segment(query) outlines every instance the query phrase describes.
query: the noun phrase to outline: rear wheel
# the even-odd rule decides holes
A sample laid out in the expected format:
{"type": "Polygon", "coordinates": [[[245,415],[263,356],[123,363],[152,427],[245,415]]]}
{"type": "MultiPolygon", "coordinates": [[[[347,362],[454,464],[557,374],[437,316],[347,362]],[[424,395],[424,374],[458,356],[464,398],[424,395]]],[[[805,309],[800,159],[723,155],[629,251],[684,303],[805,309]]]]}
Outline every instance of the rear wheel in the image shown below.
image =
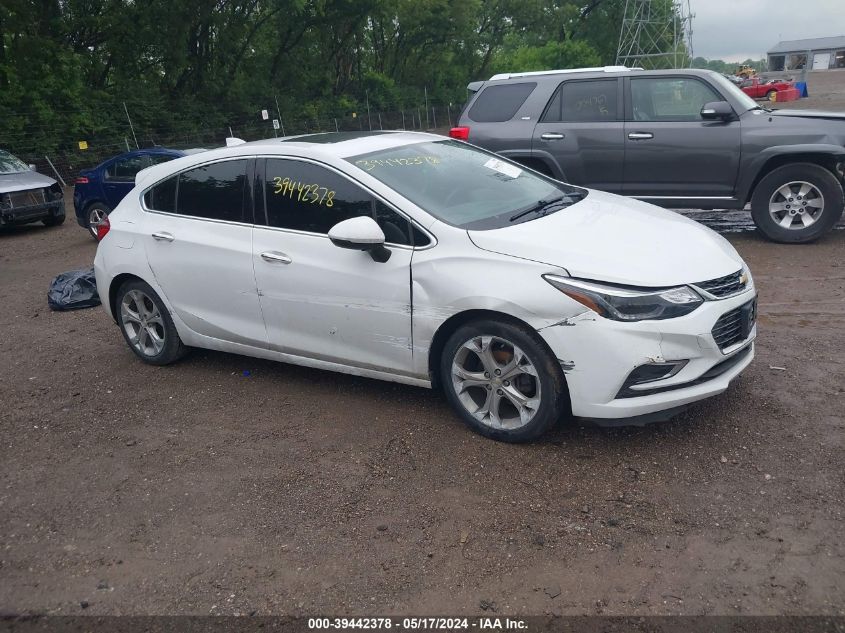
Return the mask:
{"type": "Polygon", "coordinates": [[[177,332],[169,313],[160,298],[148,284],[140,280],[125,282],[118,291],[115,304],[117,319],[125,340],[134,353],[145,362],[156,365],[166,365],[174,362],[183,356],[186,350],[177,332]]]}
{"type": "Polygon", "coordinates": [[[837,178],[829,171],[821,166],[809,163],[798,163],[780,167],[765,176],[757,186],[752,197],[752,217],[758,229],[771,240],[784,243],[803,243],[813,241],[829,231],[841,216],[845,205],[842,186],[837,178]]]}
{"type": "Polygon", "coordinates": [[[87,227],[92,236],[96,241],[97,237],[97,228],[102,221],[106,218],[110,211],[110,209],[105,205],[101,203],[94,203],[87,209],[86,214],[87,227]]]}
{"type": "Polygon", "coordinates": [[[766,99],[771,102],[774,102],[776,99],[777,91],[775,90],[771,90],[766,93],[766,99]]]}
{"type": "Polygon", "coordinates": [[[538,438],[558,421],[566,409],[567,396],[564,377],[556,359],[537,335],[526,328],[503,321],[485,320],[462,325],[446,342],[440,364],[440,374],[447,398],[452,406],[470,428],[486,437],[507,442],[524,442],[538,438]]]}

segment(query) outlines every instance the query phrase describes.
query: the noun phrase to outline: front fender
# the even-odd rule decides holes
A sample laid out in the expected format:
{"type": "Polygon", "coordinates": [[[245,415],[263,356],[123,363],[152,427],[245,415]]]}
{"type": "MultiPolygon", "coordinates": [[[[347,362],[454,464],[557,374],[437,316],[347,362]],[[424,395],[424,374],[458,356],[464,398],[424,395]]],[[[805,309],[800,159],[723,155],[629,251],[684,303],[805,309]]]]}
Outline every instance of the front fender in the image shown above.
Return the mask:
{"type": "Polygon", "coordinates": [[[767,164],[774,159],[794,156],[796,161],[801,160],[801,156],[827,156],[841,160],[845,159],[845,146],[823,143],[784,145],[768,147],[762,150],[742,169],[737,188],[737,198],[746,204],[753,193],[753,187],[764,174],[767,164]]]}

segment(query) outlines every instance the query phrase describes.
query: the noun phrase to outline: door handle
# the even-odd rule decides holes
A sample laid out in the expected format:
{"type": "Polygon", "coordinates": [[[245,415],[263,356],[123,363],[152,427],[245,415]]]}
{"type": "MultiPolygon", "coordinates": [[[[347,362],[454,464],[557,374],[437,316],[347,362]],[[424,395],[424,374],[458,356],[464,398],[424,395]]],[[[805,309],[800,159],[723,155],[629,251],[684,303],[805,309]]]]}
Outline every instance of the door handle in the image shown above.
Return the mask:
{"type": "Polygon", "coordinates": [[[156,232],[151,234],[153,238],[158,241],[164,241],[171,242],[175,239],[173,235],[167,232],[156,232]]]}
{"type": "Polygon", "coordinates": [[[628,139],[633,140],[647,140],[653,138],[653,134],[645,132],[633,132],[628,134],[628,139]]]}
{"type": "Polygon", "coordinates": [[[565,138],[565,134],[561,133],[545,133],[541,135],[541,139],[546,140],[560,140],[565,138]]]}
{"type": "Polygon", "coordinates": [[[292,259],[283,253],[278,252],[274,251],[268,251],[260,254],[261,258],[268,262],[273,263],[289,264],[292,263],[292,259]]]}

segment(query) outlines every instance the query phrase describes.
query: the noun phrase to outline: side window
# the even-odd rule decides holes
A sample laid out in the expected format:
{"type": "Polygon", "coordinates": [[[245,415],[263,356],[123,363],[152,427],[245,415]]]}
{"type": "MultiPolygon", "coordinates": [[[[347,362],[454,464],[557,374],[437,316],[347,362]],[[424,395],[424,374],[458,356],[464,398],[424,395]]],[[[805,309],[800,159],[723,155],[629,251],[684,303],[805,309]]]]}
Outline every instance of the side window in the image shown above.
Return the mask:
{"type": "Polygon", "coordinates": [[[106,172],[106,179],[111,181],[124,182],[133,182],[138,172],[145,168],[150,166],[149,157],[145,155],[138,155],[117,160],[107,167],[106,172]]]}
{"type": "Polygon", "coordinates": [[[244,215],[246,188],[246,160],[232,160],[214,163],[198,167],[176,175],[160,183],[145,193],[144,202],[147,209],[203,218],[240,222],[246,221],[244,215]]]}
{"type": "Polygon", "coordinates": [[[176,197],[178,174],[160,183],[145,193],[144,198],[144,203],[147,209],[171,213],[174,213],[176,209],[176,197]]]}
{"type": "Polygon", "coordinates": [[[375,219],[383,231],[387,242],[396,244],[413,245],[415,239],[429,240],[420,232],[416,238],[411,223],[379,201],[375,200],[369,193],[335,172],[313,164],[287,159],[267,159],[264,192],[268,226],[326,234],[337,223],[353,217],[369,216],[375,219]]]}
{"type": "Polygon", "coordinates": [[[173,160],[176,156],[164,154],[153,154],[149,156],[151,165],[155,165],[167,162],[173,160]]]}
{"type": "Polygon", "coordinates": [[[637,78],[631,79],[631,86],[633,121],[701,121],[700,110],[708,102],[723,100],[711,87],[699,80],[687,78],[637,78]]]}
{"type": "Polygon", "coordinates": [[[562,83],[552,99],[543,118],[544,122],[602,122],[615,121],[617,117],[617,105],[618,83],[617,79],[604,79],[592,81],[569,81],[562,83]]]}
{"type": "Polygon", "coordinates": [[[494,85],[486,87],[477,98],[467,113],[468,118],[476,122],[502,122],[510,120],[517,112],[538,84],[534,82],[499,85],[494,85]]]}

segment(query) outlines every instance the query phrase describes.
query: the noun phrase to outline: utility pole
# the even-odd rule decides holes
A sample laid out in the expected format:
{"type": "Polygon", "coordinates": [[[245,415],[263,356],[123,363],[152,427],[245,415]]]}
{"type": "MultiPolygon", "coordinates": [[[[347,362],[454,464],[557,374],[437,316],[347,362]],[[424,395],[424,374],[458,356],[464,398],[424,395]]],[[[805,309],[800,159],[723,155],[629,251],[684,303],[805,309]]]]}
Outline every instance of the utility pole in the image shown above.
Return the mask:
{"type": "Polygon", "coordinates": [[[286,135],[281,114],[278,102],[278,99],[276,94],[274,94],[274,98],[280,123],[283,138],[285,135],[286,137],[286,135]]]}
{"type": "Polygon", "coordinates": [[[424,86],[425,103],[426,113],[426,127],[428,128],[430,127],[428,107],[427,86],[424,86]]]}
{"type": "Polygon", "coordinates": [[[125,101],[123,103],[124,110],[127,117],[134,140],[136,145],[136,149],[139,149],[139,147],[132,122],[130,117],[128,111],[125,101]]]}
{"type": "Polygon", "coordinates": [[[365,92],[366,98],[366,106],[368,118],[368,122],[369,130],[372,131],[372,125],[370,113],[370,108],[369,104],[368,91],[365,92]]]}

